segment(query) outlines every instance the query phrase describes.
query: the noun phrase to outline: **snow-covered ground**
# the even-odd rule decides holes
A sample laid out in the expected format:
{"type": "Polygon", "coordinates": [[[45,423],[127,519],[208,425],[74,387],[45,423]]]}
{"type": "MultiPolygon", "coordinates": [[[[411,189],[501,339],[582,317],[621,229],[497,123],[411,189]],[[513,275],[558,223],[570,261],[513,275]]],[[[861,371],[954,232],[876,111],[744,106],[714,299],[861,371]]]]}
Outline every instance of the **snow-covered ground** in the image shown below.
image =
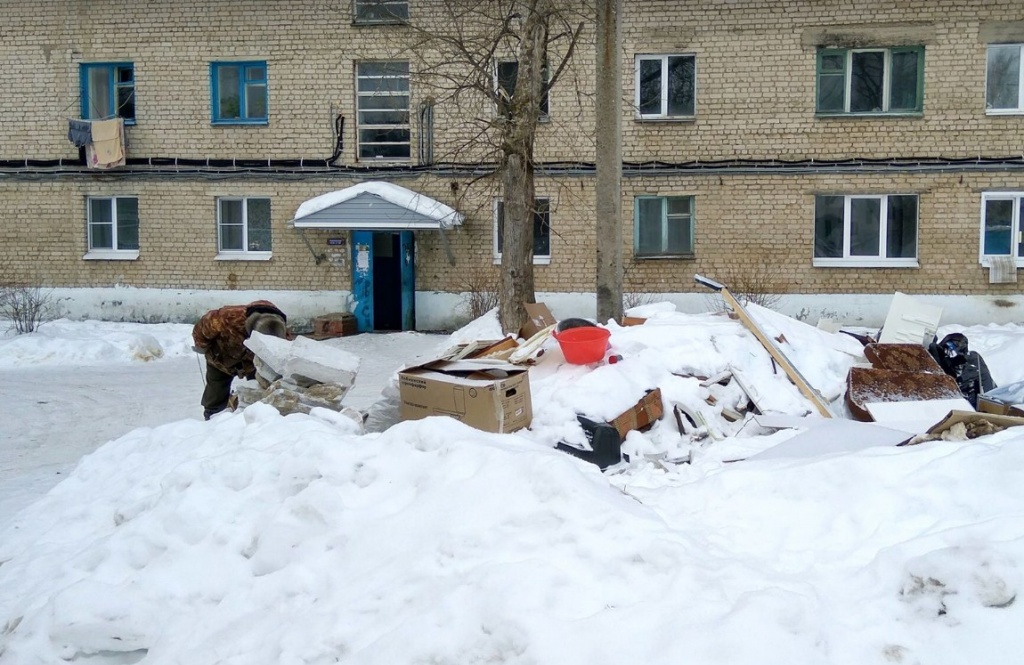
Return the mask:
{"type": "MultiPolygon", "coordinates": [[[[611,350],[623,361],[585,366],[566,365],[554,340],[530,372],[534,419],[530,430],[508,435],[484,434],[445,417],[397,424],[383,433],[363,434],[354,422],[325,411],[284,417],[261,404],[201,421],[201,366],[190,349],[189,325],[57,321],[30,336],[0,338],[0,663],[165,664],[485,663],[906,664],[1018,663],[1024,650],[1024,605],[1016,599],[1024,583],[1024,430],[1011,429],[979,439],[839,452],[822,433],[821,448],[731,462],[781,445],[798,433],[720,419],[721,407],[744,400],[737,386],[702,388],[699,378],[738,368],[773,411],[800,414],[813,409],[743,325],[720,314],[689,315],[653,304],[646,326],[611,328],[611,350]],[[609,420],[655,386],[661,387],[667,413],[648,433],[631,432],[623,447],[632,460],[604,472],[552,448],[557,441],[584,442],[575,415],[609,420]],[[679,432],[672,404],[703,412],[720,438],[679,432]]],[[[493,315],[447,337],[414,334],[362,335],[332,341],[362,358],[356,386],[345,402],[363,410],[379,400],[398,366],[462,340],[499,336],[493,315]]],[[[786,339],[786,352],[811,383],[840,405],[846,373],[860,351],[858,342],[752,307],[763,328],[786,339]]],[[[1000,385],[1024,379],[1024,327],[1001,325],[942,328],[965,332],[1000,385]]]]}

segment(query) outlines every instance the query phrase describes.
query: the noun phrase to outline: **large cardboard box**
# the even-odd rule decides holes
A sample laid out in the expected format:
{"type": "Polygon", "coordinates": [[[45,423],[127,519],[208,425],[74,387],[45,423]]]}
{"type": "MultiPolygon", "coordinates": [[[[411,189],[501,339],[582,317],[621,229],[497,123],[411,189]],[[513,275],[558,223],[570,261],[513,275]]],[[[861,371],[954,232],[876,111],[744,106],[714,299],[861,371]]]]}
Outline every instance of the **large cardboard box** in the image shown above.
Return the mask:
{"type": "Polygon", "coordinates": [[[519,332],[519,336],[524,340],[528,340],[539,332],[552,325],[557,324],[556,320],[548,308],[544,303],[524,303],[524,307],[526,311],[528,318],[519,332]]]}
{"type": "Polygon", "coordinates": [[[435,360],[405,369],[399,372],[400,414],[401,420],[413,420],[438,415],[450,416],[480,430],[498,433],[506,433],[528,427],[533,419],[528,368],[500,361],[482,360],[435,360]]]}

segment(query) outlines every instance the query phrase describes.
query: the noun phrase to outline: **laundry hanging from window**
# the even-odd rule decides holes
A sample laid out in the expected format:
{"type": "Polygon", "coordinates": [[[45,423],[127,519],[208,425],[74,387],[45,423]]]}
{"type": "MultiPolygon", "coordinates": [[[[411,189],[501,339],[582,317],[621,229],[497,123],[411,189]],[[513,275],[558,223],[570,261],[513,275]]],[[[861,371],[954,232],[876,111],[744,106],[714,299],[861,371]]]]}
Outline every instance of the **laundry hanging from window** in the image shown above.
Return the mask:
{"type": "Polygon", "coordinates": [[[87,120],[69,119],[69,123],[68,138],[75,147],[82,148],[92,142],[92,137],[91,122],[87,120]]]}
{"type": "Polygon", "coordinates": [[[92,142],[86,145],[86,163],[89,168],[106,169],[124,165],[125,161],[123,118],[114,118],[109,120],[93,121],[91,125],[92,142]]]}

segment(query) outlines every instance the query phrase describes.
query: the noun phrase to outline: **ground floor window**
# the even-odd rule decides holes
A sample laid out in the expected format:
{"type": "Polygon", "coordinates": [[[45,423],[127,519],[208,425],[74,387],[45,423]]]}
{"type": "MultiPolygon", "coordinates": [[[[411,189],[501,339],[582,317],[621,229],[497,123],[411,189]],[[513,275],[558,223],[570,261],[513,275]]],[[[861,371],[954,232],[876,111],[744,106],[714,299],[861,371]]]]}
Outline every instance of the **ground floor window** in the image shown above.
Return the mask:
{"type": "Polygon", "coordinates": [[[235,258],[266,258],[272,250],[271,240],[271,207],[269,198],[230,198],[224,197],[217,200],[218,250],[219,254],[235,258]]]}
{"type": "Polygon", "coordinates": [[[639,258],[692,256],[694,252],[694,196],[637,196],[635,200],[634,255],[639,258]]]}
{"type": "Polygon", "coordinates": [[[139,226],[138,199],[134,197],[89,197],[87,201],[87,214],[88,258],[137,258],[139,247],[139,226]]]}
{"type": "Polygon", "coordinates": [[[918,195],[818,195],[815,199],[814,266],[894,267],[917,267],[918,195]]]}
{"type": "MultiPolygon", "coordinates": [[[[550,201],[546,198],[535,199],[533,222],[533,259],[535,264],[546,264],[550,263],[551,251],[550,201]]],[[[494,250],[495,262],[500,261],[502,252],[504,217],[504,202],[498,198],[495,203],[494,250]]]]}
{"type": "Polygon", "coordinates": [[[983,194],[981,228],[982,232],[981,245],[982,262],[987,258],[999,256],[1012,256],[1019,260],[1024,257],[1024,240],[1022,236],[1022,201],[1024,201],[1024,192],[992,192],[983,194]]]}

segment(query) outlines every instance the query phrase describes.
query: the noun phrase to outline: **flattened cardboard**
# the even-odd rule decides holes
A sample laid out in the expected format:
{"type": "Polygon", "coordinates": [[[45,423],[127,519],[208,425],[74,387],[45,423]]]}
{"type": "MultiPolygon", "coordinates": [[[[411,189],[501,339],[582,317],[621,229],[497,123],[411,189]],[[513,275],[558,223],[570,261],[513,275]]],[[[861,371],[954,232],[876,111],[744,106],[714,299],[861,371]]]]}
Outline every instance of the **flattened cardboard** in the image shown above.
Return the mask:
{"type": "Polygon", "coordinates": [[[502,433],[512,432],[529,426],[532,420],[532,407],[528,372],[526,368],[495,360],[435,360],[399,371],[400,414],[401,420],[413,420],[438,415],[449,416],[483,431],[502,433]]]}
{"type": "Polygon", "coordinates": [[[1011,427],[1024,425],[1024,417],[1018,417],[968,411],[953,410],[943,419],[928,429],[927,433],[932,434],[944,431],[958,423],[969,423],[984,420],[1003,427],[1011,427]]]}
{"type": "Polygon", "coordinates": [[[528,340],[541,331],[550,326],[556,325],[557,321],[544,303],[525,303],[524,307],[527,313],[528,319],[519,332],[519,336],[523,339],[528,340]]]}
{"type": "Polygon", "coordinates": [[[662,417],[664,410],[660,388],[656,388],[647,392],[635,405],[612,420],[610,424],[618,431],[620,437],[624,440],[628,432],[634,430],[641,430],[651,425],[662,417]]]}
{"type": "Polygon", "coordinates": [[[624,327],[642,325],[646,322],[647,319],[643,317],[623,316],[621,324],[624,327]]]}

